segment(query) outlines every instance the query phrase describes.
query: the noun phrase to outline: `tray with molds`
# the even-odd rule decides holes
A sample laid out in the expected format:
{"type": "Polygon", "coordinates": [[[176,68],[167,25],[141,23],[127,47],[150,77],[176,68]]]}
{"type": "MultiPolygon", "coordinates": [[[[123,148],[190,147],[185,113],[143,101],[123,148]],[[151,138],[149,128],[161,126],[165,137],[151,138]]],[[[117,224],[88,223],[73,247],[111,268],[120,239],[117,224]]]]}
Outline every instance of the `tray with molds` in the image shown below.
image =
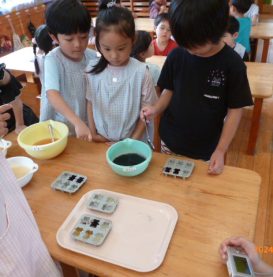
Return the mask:
{"type": "Polygon", "coordinates": [[[77,224],[75,226],[71,234],[73,239],[78,240],[82,242],[97,246],[100,246],[104,241],[110,231],[112,227],[112,222],[109,220],[101,218],[88,214],[83,214],[77,224]]]}
{"type": "Polygon", "coordinates": [[[63,173],[59,175],[55,181],[51,184],[51,187],[56,190],[58,190],[69,193],[74,193],[78,190],[79,190],[82,185],[86,182],[87,178],[86,176],[76,173],[67,171],[64,171],[63,173]]]}
{"type": "Polygon", "coordinates": [[[118,204],[118,199],[109,195],[105,194],[94,193],[90,198],[88,206],[89,209],[101,212],[110,214],[114,212],[118,204]]]}
{"type": "Polygon", "coordinates": [[[71,251],[134,270],[141,272],[148,272],[153,270],[160,266],[163,261],[169,245],[178,217],[177,211],[169,204],[106,190],[100,189],[90,191],[83,195],[58,230],[56,235],[57,243],[62,247],[71,251]],[[75,233],[75,228],[79,227],[79,220],[87,215],[90,216],[90,220],[97,218],[101,219],[101,223],[111,221],[111,230],[101,245],[97,247],[88,243],[83,243],[76,239],[71,234],[75,233]],[[107,195],[118,200],[118,208],[111,214],[104,213],[102,219],[100,211],[90,210],[88,206],[90,201],[94,195],[107,195]]]}
{"type": "Polygon", "coordinates": [[[191,175],[195,165],[194,162],[187,160],[183,160],[172,158],[171,158],[167,160],[163,168],[162,173],[165,175],[183,178],[184,179],[189,178],[191,175]]]}

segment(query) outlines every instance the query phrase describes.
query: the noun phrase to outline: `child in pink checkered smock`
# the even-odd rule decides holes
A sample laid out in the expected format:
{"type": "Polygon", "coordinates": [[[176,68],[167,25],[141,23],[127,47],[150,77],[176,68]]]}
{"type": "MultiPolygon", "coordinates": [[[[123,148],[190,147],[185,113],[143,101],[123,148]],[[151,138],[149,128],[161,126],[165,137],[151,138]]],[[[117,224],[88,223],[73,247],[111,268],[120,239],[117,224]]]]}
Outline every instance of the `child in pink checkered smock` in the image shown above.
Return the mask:
{"type": "Polygon", "coordinates": [[[139,119],[139,113],[142,107],[148,103],[154,103],[156,99],[156,94],[151,74],[146,64],[130,57],[131,52],[135,36],[135,28],[134,19],[130,11],[125,8],[114,5],[112,1],[106,5],[102,5],[96,23],[95,31],[96,35],[96,47],[102,55],[98,61],[91,61],[87,68],[88,89],[86,97],[88,101],[87,108],[89,123],[93,141],[102,142],[113,142],[129,137],[135,139],[144,139],[145,124],[139,119]]]}

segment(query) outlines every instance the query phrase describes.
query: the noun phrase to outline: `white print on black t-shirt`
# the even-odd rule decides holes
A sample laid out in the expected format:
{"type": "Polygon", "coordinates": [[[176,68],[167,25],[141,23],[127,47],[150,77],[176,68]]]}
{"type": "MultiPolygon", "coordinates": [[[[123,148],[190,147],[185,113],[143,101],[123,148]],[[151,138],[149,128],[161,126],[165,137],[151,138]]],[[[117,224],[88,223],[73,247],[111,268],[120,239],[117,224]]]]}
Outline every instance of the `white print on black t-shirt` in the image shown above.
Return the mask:
{"type": "Polygon", "coordinates": [[[225,71],[216,69],[217,70],[212,70],[209,74],[207,82],[208,82],[208,86],[214,87],[218,87],[223,86],[225,82],[225,77],[224,72],[225,71]]]}
{"type": "Polygon", "coordinates": [[[219,96],[215,96],[206,94],[204,94],[204,98],[205,97],[212,99],[220,99],[220,97],[219,96]]]}

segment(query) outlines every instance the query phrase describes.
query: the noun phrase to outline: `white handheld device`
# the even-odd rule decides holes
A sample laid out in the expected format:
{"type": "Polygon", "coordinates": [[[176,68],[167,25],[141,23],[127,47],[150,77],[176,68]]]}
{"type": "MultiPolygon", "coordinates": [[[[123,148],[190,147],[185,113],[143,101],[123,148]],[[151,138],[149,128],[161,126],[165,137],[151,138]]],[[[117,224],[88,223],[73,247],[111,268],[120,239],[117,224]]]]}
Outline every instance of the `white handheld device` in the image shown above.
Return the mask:
{"type": "Polygon", "coordinates": [[[228,258],[227,262],[227,266],[228,272],[230,277],[255,277],[255,275],[250,261],[248,257],[245,253],[234,247],[228,247],[227,252],[228,258]]]}

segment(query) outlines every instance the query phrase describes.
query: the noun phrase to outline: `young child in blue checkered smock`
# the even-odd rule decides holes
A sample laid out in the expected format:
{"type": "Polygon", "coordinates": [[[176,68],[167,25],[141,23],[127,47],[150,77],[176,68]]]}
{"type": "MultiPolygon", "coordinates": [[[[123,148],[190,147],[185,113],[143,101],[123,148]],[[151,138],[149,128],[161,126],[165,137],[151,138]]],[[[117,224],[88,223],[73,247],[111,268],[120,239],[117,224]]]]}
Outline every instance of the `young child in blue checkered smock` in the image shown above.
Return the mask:
{"type": "Polygon", "coordinates": [[[55,0],[48,8],[46,12],[46,22],[49,33],[53,39],[59,46],[46,55],[44,66],[44,83],[42,88],[40,121],[51,119],[63,122],[68,126],[70,135],[74,135],[78,138],[86,140],[91,140],[91,133],[87,123],[86,98],[85,99],[86,89],[86,82],[84,70],[90,60],[96,58],[96,52],[87,48],[91,18],[86,8],[78,0],[55,0]]]}
{"type": "Polygon", "coordinates": [[[149,69],[146,64],[130,57],[130,55],[135,37],[135,26],[134,19],[131,13],[128,9],[118,6],[112,1],[108,3],[102,3],[96,22],[95,32],[96,34],[96,46],[101,55],[99,60],[90,62],[87,68],[88,89],[86,97],[88,101],[87,108],[89,123],[93,141],[100,142],[113,142],[129,137],[135,139],[144,139],[145,124],[139,118],[140,109],[145,105],[154,103],[156,99],[155,87],[149,69]]]}

